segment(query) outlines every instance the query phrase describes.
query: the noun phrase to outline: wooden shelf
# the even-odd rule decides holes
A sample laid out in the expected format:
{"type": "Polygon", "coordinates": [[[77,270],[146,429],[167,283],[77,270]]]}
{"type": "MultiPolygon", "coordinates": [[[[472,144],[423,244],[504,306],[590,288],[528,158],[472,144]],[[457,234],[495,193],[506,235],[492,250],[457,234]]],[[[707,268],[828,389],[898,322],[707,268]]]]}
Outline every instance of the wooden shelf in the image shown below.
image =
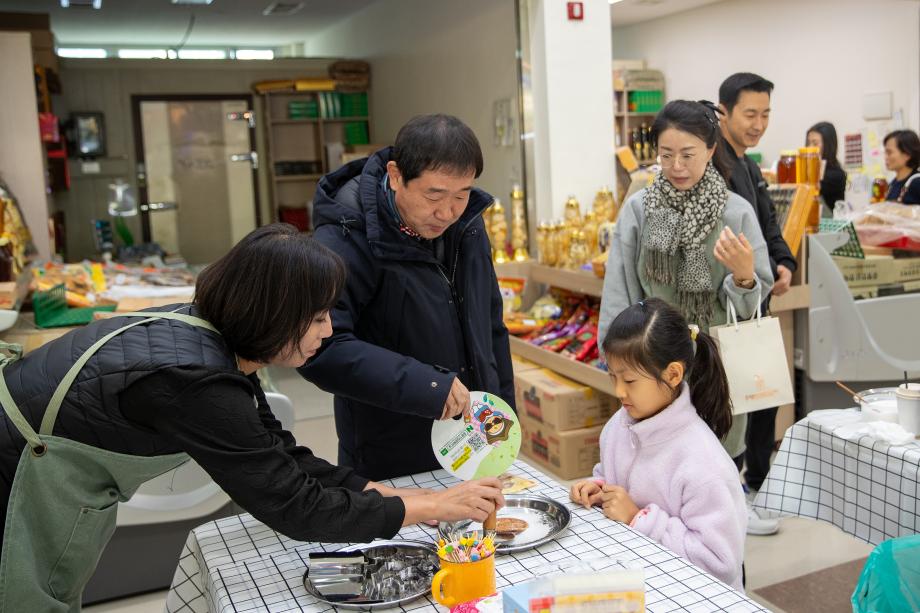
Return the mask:
{"type": "Polygon", "coordinates": [[[346,117],[324,118],[322,119],[323,123],[339,123],[350,122],[365,121],[369,121],[369,118],[365,116],[357,116],[355,117],[346,117]]]}
{"type": "Polygon", "coordinates": [[[652,117],[657,116],[658,112],[616,112],[614,117],[652,117]]]}
{"type": "Polygon", "coordinates": [[[304,118],[302,119],[275,119],[271,120],[272,125],[282,125],[301,124],[305,124],[310,125],[319,123],[319,118],[304,118]]]}
{"type": "Polygon", "coordinates": [[[608,373],[592,366],[569,359],[553,352],[531,344],[513,336],[510,339],[511,352],[571,379],[608,394],[613,394],[613,388],[608,373]]]}
{"type": "Polygon", "coordinates": [[[600,297],[603,289],[603,279],[597,277],[591,273],[586,271],[561,269],[539,264],[531,264],[531,279],[544,284],[591,296],[600,297]]]}
{"type": "Polygon", "coordinates": [[[275,180],[281,182],[306,181],[317,181],[324,175],[320,174],[307,174],[305,175],[279,175],[275,176],[275,180]]]}

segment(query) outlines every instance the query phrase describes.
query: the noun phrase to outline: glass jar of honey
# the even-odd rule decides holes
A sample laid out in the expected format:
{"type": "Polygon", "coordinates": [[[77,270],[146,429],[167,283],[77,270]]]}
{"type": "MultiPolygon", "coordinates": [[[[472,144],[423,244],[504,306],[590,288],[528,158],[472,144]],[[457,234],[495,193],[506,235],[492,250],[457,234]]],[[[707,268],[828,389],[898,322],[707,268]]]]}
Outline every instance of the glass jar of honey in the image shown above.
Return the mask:
{"type": "Polygon", "coordinates": [[[871,185],[871,196],[870,203],[876,203],[883,202],[886,200],[889,187],[888,181],[884,175],[877,175],[871,185]]]}
{"type": "Polygon", "coordinates": [[[796,170],[797,154],[796,150],[786,150],[781,152],[781,156],[777,165],[777,182],[780,184],[793,184],[797,182],[796,170]]]}

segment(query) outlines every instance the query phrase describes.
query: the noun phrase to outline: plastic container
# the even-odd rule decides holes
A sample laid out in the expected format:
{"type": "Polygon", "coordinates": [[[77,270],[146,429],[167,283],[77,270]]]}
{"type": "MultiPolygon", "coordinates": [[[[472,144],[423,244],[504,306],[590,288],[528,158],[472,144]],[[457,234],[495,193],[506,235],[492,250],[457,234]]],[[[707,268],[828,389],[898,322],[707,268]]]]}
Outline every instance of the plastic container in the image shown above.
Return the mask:
{"type": "Polygon", "coordinates": [[[898,423],[897,388],[891,387],[886,388],[874,388],[859,392],[859,398],[861,398],[860,407],[862,414],[862,420],[867,422],[876,421],[885,421],[893,423],[898,423]]]}
{"type": "Polygon", "coordinates": [[[899,422],[902,427],[916,436],[920,433],[920,383],[906,383],[899,386],[896,390],[897,413],[899,422]]]}

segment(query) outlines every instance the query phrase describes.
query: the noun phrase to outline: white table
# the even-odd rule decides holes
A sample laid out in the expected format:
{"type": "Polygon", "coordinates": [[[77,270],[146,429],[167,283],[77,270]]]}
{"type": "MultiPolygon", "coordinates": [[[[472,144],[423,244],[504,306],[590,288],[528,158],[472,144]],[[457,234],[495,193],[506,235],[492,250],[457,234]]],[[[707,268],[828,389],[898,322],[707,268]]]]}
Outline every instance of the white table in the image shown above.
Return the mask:
{"type": "Polygon", "coordinates": [[[859,539],[875,544],[887,539],[920,533],[920,487],[920,444],[893,445],[868,435],[852,436],[852,431],[860,424],[860,414],[856,409],[815,411],[787,431],[770,471],[754,502],[754,507],[771,515],[795,515],[827,521],[859,539]]]}
{"type": "MultiPolygon", "coordinates": [[[[343,546],[293,541],[277,533],[245,513],[205,524],[192,531],[182,552],[165,609],[170,613],[285,611],[330,612],[336,610],[308,595],[302,583],[310,552],[336,550],[343,546]]],[[[614,567],[627,563],[640,564],[646,568],[647,608],[650,612],[683,611],[766,611],[762,607],[707,573],[625,525],[608,520],[598,509],[586,510],[569,502],[567,489],[550,477],[519,460],[510,472],[535,480],[538,485],[522,493],[542,495],[564,502],[573,515],[569,529],[553,541],[534,550],[499,556],[496,566],[498,589],[532,579],[542,566],[577,559],[614,567]]],[[[396,487],[423,487],[437,489],[456,483],[455,479],[442,470],[392,480],[386,484],[396,487]]],[[[403,528],[396,538],[430,542],[437,538],[432,528],[412,525],[403,528]]],[[[427,597],[391,611],[448,611],[427,597]]]]}

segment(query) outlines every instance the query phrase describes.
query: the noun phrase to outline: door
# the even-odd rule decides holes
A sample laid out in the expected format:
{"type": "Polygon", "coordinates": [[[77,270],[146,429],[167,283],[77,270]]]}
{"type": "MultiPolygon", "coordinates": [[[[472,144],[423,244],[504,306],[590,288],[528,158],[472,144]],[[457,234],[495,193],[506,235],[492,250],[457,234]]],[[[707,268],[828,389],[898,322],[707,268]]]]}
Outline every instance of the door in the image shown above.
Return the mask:
{"type": "Polygon", "coordinates": [[[219,258],[244,236],[260,224],[256,181],[258,160],[255,152],[254,115],[250,95],[233,96],[133,96],[138,162],[138,182],[144,239],[158,243],[169,254],[179,254],[190,264],[207,264],[219,258]]]}

